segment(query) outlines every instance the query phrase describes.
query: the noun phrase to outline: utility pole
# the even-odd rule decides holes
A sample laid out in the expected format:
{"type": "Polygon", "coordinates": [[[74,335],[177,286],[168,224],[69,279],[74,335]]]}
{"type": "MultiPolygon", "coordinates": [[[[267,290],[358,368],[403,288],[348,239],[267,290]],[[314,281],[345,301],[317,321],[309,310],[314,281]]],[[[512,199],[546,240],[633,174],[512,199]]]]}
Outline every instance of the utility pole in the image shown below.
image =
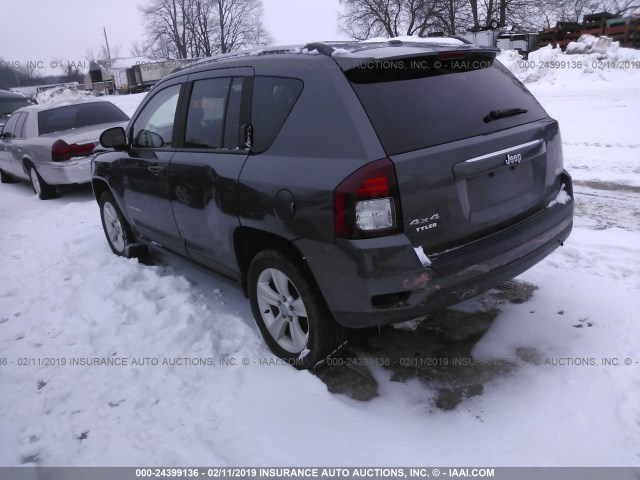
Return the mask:
{"type": "Polygon", "coordinates": [[[106,32],[106,28],[103,27],[103,29],[106,45],[108,57],[109,62],[111,59],[110,52],[107,35],[106,32]]]}

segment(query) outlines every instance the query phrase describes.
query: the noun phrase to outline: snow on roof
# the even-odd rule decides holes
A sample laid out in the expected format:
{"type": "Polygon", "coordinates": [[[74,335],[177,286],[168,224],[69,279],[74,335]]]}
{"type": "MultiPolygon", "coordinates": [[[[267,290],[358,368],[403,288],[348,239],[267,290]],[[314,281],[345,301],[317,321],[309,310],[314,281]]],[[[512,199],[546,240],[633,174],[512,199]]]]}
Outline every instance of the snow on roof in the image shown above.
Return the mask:
{"type": "Polygon", "coordinates": [[[391,38],[381,37],[372,38],[362,42],[365,43],[373,43],[388,42],[393,40],[412,43],[424,43],[438,45],[463,45],[466,43],[456,38],[446,37],[429,37],[409,36],[405,35],[391,38]]]}

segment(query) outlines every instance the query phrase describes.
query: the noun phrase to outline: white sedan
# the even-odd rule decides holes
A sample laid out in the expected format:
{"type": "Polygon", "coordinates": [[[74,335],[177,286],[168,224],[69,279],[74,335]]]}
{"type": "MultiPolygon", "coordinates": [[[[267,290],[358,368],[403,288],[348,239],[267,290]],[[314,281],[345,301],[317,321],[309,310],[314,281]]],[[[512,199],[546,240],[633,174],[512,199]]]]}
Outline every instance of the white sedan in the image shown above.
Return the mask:
{"type": "Polygon", "coordinates": [[[89,101],[72,104],[51,104],[35,105],[22,108],[13,113],[0,132],[0,182],[5,183],[12,183],[20,179],[30,181],[36,194],[43,200],[56,196],[56,185],[88,183],[91,179],[91,160],[95,146],[99,144],[99,136],[104,130],[116,126],[124,126],[130,118],[112,103],[104,101],[89,101]]]}

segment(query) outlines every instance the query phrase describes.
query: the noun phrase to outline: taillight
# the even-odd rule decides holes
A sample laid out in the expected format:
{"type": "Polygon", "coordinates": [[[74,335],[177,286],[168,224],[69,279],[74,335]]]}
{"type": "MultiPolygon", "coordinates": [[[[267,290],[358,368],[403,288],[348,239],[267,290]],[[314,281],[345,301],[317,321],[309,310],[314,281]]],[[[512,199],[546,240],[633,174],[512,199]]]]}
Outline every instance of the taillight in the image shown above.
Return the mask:
{"type": "Polygon", "coordinates": [[[69,160],[70,158],[88,156],[92,154],[95,147],[95,143],[79,144],[81,145],[75,144],[68,145],[65,141],[60,139],[55,142],[52,146],[52,150],[51,152],[53,161],[60,161],[69,160]]]}
{"type": "Polygon", "coordinates": [[[334,224],[336,237],[355,239],[362,238],[369,238],[398,233],[401,225],[399,218],[400,213],[397,181],[394,166],[390,159],[386,158],[368,164],[355,172],[342,182],[334,192],[334,224]]]}

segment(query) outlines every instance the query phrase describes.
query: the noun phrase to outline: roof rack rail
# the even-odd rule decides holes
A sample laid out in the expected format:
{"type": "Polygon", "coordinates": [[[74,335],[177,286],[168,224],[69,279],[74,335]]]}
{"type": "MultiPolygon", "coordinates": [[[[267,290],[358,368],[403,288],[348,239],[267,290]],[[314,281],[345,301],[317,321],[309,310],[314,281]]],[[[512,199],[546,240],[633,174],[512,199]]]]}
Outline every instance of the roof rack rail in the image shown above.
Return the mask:
{"type": "Polygon", "coordinates": [[[329,45],[321,42],[316,42],[312,43],[309,43],[302,48],[311,51],[316,50],[323,55],[332,56],[335,49],[329,45]]]}

